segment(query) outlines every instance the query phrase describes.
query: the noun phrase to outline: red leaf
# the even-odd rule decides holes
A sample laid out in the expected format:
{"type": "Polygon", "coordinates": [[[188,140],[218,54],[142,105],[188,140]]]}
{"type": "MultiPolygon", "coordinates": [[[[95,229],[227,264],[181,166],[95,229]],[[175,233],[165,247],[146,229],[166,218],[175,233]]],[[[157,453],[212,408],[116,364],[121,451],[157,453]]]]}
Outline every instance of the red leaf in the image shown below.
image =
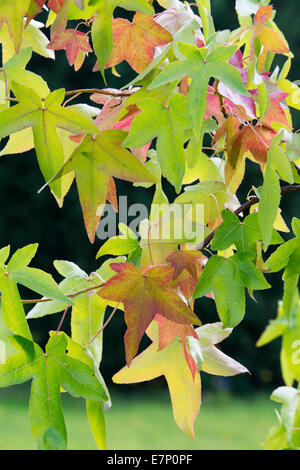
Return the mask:
{"type": "Polygon", "coordinates": [[[153,60],[155,46],[164,45],[172,41],[172,35],[164,28],[157,23],[152,16],[147,15],[137,12],[134,16],[132,23],[125,19],[119,18],[113,20],[113,44],[114,48],[105,68],[115,66],[125,59],[136,72],[141,73],[149,63],[153,60]]]}
{"type": "Polygon", "coordinates": [[[67,60],[72,67],[75,63],[80,50],[87,53],[93,51],[89,43],[88,36],[80,31],[72,29],[66,29],[57,35],[56,35],[48,45],[47,48],[56,50],[66,49],[67,60]]]}
{"type": "Polygon", "coordinates": [[[151,266],[145,274],[133,265],[129,263],[113,263],[109,266],[118,273],[105,284],[105,286],[97,293],[103,298],[124,303],[125,320],[127,325],[127,330],[124,338],[125,344],[127,365],[129,365],[136,354],[142,337],[146,329],[157,314],[162,315],[168,319],[181,324],[202,324],[193,312],[169,286],[171,280],[173,276],[173,268],[166,265],[151,266]]]}
{"type": "Polygon", "coordinates": [[[159,327],[159,351],[163,349],[171,343],[177,335],[179,336],[183,345],[185,358],[194,379],[197,371],[197,366],[195,361],[188,351],[186,344],[186,337],[191,336],[198,340],[198,337],[194,329],[191,325],[181,325],[177,323],[171,321],[160,315],[156,315],[155,319],[158,323],[159,327]]]}
{"type": "Polygon", "coordinates": [[[62,7],[66,0],[49,0],[48,5],[49,8],[56,13],[58,13],[61,7],[62,7]]]}

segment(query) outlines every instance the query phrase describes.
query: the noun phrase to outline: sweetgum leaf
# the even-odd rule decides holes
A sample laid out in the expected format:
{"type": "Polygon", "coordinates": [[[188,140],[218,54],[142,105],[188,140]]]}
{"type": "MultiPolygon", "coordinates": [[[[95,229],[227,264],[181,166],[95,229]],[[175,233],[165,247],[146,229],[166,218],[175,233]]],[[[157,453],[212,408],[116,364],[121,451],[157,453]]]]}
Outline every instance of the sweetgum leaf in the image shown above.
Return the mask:
{"type": "Polygon", "coordinates": [[[234,91],[244,96],[250,96],[243,83],[240,72],[234,67],[227,63],[236,50],[235,46],[230,47],[220,46],[215,49],[207,55],[204,48],[200,49],[195,46],[179,42],[176,46],[186,59],[173,62],[165,66],[162,71],[154,80],[148,88],[151,89],[173,81],[178,81],[187,76],[192,78],[187,97],[187,110],[193,129],[196,138],[200,138],[201,127],[205,111],[207,89],[211,77],[218,79],[234,91]]]}
{"type": "Polygon", "coordinates": [[[94,49],[102,75],[113,48],[112,21],[113,13],[116,7],[120,7],[130,11],[137,11],[149,15],[153,15],[153,9],[146,0],[93,0],[90,4],[97,6],[97,12],[92,27],[92,37],[94,49]]]}
{"type": "Polygon", "coordinates": [[[109,188],[109,178],[112,176],[129,181],[141,181],[156,182],[156,178],[145,168],[141,162],[128,151],[121,146],[126,134],[122,131],[117,129],[111,129],[96,136],[86,136],[80,145],[76,148],[74,152],[61,169],[55,176],[55,180],[60,177],[67,174],[72,171],[75,171],[76,181],[84,218],[86,228],[90,241],[94,242],[95,235],[98,224],[103,212],[109,188]]]}
{"type": "Polygon", "coordinates": [[[12,0],[8,1],[4,0],[0,0],[0,28],[4,23],[7,25],[9,33],[14,43],[16,54],[19,50],[21,45],[22,40],[23,20],[27,13],[30,4],[30,0],[12,0]]]}
{"type": "MultiPolygon", "coordinates": [[[[53,177],[64,163],[64,158],[62,146],[57,134],[56,128],[61,128],[76,133],[84,132],[97,134],[98,130],[89,119],[83,115],[61,106],[65,93],[63,89],[57,90],[51,93],[43,100],[35,93],[33,89],[27,88],[20,84],[14,82],[12,86],[15,95],[19,102],[18,104],[0,113],[0,139],[28,127],[32,127],[36,152],[40,167],[46,181],[53,177]]],[[[55,181],[49,185],[58,198],[61,194],[61,186],[60,182],[55,181]]]]}
{"type": "Polygon", "coordinates": [[[127,364],[130,365],[138,350],[138,346],[145,331],[157,313],[175,322],[182,324],[200,324],[200,322],[193,312],[169,286],[171,280],[173,275],[173,268],[165,265],[156,266],[152,267],[144,274],[132,264],[126,263],[112,263],[111,268],[118,273],[103,286],[98,293],[102,298],[118,301],[124,303],[125,320],[127,325],[127,329],[124,339],[125,343],[127,364]]]}
{"type": "Polygon", "coordinates": [[[66,355],[67,340],[63,334],[53,336],[49,339],[45,355],[40,347],[31,341],[19,336],[12,336],[12,345],[21,352],[11,355],[0,367],[0,387],[5,387],[32,380],[30,400],[30,421],[32,433],[37,442],[40,449],[65,449],[67,444],[67,435],[60,398],[60,386],[69,391],[73,396],[100,401],[107,399],[104,389],[94,375],[94,371],[83,362],[66,355]]]}
{"type": "Polygon", "coordinates": [[[154,50],[156,46],[164,45],[172,41],[172,35],[164,28],[157,23],[152,16],[147,15],[137,12],[134,17],[132,23],[125,19],[121,18],[113,19],[112,25],[113,37],[113,49],[105,68],[114,66],[123,61],[126,60],[137,73],[141,73],[151,62],[154,56],[154,50]]]}
{"type": "Polygon", "coordinates": [[[234,327],[241,322],[245,313],[245,296],[244,287],[256,290],[267,289],[271,286],[267,282],[262,274],[251,261],[251,255],[244,253],[242,254],[236,254],[228,258],[224,258],[217,255],[212,256],[208,261],[199,280],[194,293],[194,298],[198,298],[213,291],[215,296],[216,305],[220,319],[224,323],[224,327],[234,327]]]}
{"type": "Polygon", "coordinates": [[[180,191],[181,185],[185,170],[185,156],[183,147],[184,131],[190,125],[185,114],[185,96],[178,94],[172,96],[167,106],[152,98],[140,99],[137,104],[142,111],[134,119],[131,126],[129,134],[123,143],[124,147],[141,147],[152,140],[157,136],[157,155],[163,175],[172,183],[178,193],[180,191]]]}

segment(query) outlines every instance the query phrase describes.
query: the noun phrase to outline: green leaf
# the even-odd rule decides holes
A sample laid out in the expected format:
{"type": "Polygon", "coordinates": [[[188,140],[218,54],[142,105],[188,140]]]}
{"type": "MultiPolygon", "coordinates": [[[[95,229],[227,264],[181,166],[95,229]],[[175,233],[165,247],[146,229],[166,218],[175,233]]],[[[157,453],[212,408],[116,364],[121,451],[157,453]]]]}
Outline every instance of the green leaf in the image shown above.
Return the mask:
{"type": "Polygon", "coordinates": [[[245,312],[245,296],[244,287],[257,290],[266,289],[270,287],[262,274],[251,261],[251,255],[246,253],[242,254],[237,254],[229,258],[225,258],[215,255],[209,259],[197,284],[194,294],[194,298],[199,298],[213,291],[215,296],[216,305],[219,316],[225,327],[235,327],[243,319],[245,312]]]}
{"type": "Polygon", "coordinates": [[[263,188],[262,186],[260,201],[259,204],[259,210],[258,214],[260,226],[263,237],[264,250],[267,250],[271,240],[273,229],[273,225],[275,221],[277,215],[280,202],[280,188],[279,179],[276,172],[272,167],[269,156],[268,158],[264,178],[263,188]]]}
{"type": "Polygon", "coordinates": [[[26,267],[34,257],[36,253],[38,246],[37,242],[36,244],[31,244],[17,250],[12,256],[7,266],[7,271],[10,272],[26,267]]]}
{"type": "Polygon", "coordinates": [[[299,390],[291,387],[279,387],[271,394],[271,399],[279,403],[282,403],[281,413],[282,423],[285,429],[287,437],[287,444],[292,448],[300,448],[300,431],[299,427],[300,423],[300,399],[299,390]]]}
{"type": "MultiPolygon", "coordinates": [[[[61,143],[57,135],[56,128],[61,128],[67,130],[76,134],[81,132],[94,133],[98,133],[98,129],[94,126],[92,122],[84,116],[61,106],[65,93],[63,89],[52,92],[43,100],[31,89],[15,82],[12,86],[15,95],[20,103],[0,113],[0,139],[28,127],[32,127],[36,152],[40,167],[46,181],[55,175],[64,163],[64,157],[61,143]]],[[[58,198],[61,194],[61,182],[55,181],[49,185],[58,198]]]]}
{"type": "Polygon", "coordinates": [[[128,255],[128,262],[136,265],[137,262],[138,265],[142,250],[139,244],[138,239],[133,231],[128,227],[120,222],[119,228],[123,233],[123,235],[113,237],[106,241],[101,247],[96,256],[96,260],[100,257],[108,254],[117,255],[128,255]],[[136,263],[133,263],[133,259],[136,263]]]}
{"type": "Polygon", "coordinates": [[[47,96],[50,91],[47,84],[40,75],[36,74],[31,71],[25,69],[27,65],[31,59],[32,55],[32,47],[26,47],[28,48],[21,49],[18,54],[14,54],[4,65],[3,68],[6,74],[7,84],[9,90],[11,89],[13,82],[17,82],[19,84],[33,89],[41,98],[47,96]]]}
{"type": "Polygon", "coordinates": [[[128,151],[121,146],[126,134],[122,131],[117,129],[112,129],[104,132],[97,136],[86,136],[82,142],[57,174],[55,180],[63,175],[67,174],[72,171],[75,171],[77,187],[82,208],[86,228],[90,241],[94,242],[96,230],[104,209],[108,191],[109,176],[114,176],[118,178],[130,181],[141,181],[156,182],[156,178],[145,168],[141,162],[128,151]]]}
{"type": "MultiPolygon", "coordinates": [[[[256,252],[256,242],[262,240],[262,233],[259,226],[258,217],[258,213],[250,214],[242,223],[235,214],[230,211],[222,211],[223,224],[216,230],[212,244],[212,250],[224,250],[228,248],[233,244],[235,245],[238,252],[247,252],[255,254],[256,252]]],[[[273,229],[273,236],[271,242],[278,244],[283,242],[283,240],[277,232],[273,229]]]]}
{"type": "Polygon", "coordinates": [[[241,73],[227,62],[236,51],[236,46],[229,47],[219,46],[206,56],[207,50],[200,49],[195,46],[183,43],[177,43],[178,50],[187,58],[173,62],[165,66],[160,74],[157,76],[149,87],[151,89],[173,81],[178,81],[187,76],[192,78],[187,97],[187,110],[193,129],[196,138],[200,139],[201,128],[205,110],[207,90],[210,78],[213,77],[221,81],[228,86],[234,91],[245,96],[249,96],[241,78],[241,73]]]}
{"type": "Polygon", "coordinates": [[[30,399],[30,421],[32,433],[38,444],[39,449],[65,449],[67,444],[67,436],[60,397],[60,389],[61,385],[74,396],[96,400],[106,400],[107,396],[101,384],[94,375],[94,371],[82,361],[66,355],[67,340],[65,334],[53,334],[48,342],[45,353],[33,342],[19,336],[11,337],[12,344],[19,352],[11,356],[0,367],[0,388],[25,382],[32,379],[30,399]]]}
{"type": "Polygon", "coordinates": [[[188,121],[185,115],[185,96],[178,94],[174,94],[167,106],[162,104],[156,100],[148,98],[139,100],[137,104],[142,111],[134,118],[129,134],[123,143],[123,146],[130,147],[141,147],[152,140],[157,136],[157,156],[161,167],[162,173],[173,185],[178,193],[180,191],[181,185],[185,170],[185,156],[183,148],[183,141],[184,131],[189,125],[188,121]]]}
{"type": "Polygon", "coordinates": [[[23,1],[16,0],[12,0],[8,2],[5,0],[0,0],[0,27],[5,23],[6,23],[10,35],[13,41],[15,48],[16,54],[20,48],[22,40],[23,20],[27,13],[28,7],[29,9],[30,0],[21,0],[23,1]]]}
{"type": "Polygon", "coordinates": [[[3,316],[6,327],[14,333],[18,335],[23,336],[31,341],[32,337],[25,316],[24,310],[16,283],[11,279],[11,277],[1,273],[0,278],[1,304],[2,303],[3,316]]]}
{"type": "Polygon", "coordinates": [[[105,421],[103,409],[103,403],[94,401],[88,400],[87,399],[86,404],[87,414],[90,426],[93,433],[94,439],[97,445],[100,450],[106,450],[106,434],[105,421]]]}

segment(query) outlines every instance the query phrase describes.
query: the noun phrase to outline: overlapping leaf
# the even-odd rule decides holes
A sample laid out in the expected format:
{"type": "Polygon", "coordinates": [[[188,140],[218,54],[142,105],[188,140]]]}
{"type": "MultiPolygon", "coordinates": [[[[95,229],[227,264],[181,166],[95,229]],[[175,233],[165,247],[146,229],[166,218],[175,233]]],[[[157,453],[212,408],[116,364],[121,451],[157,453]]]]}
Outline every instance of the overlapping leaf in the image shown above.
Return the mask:
{"type": "Polygon", "coordinates": [[[226,47],[222,46],[218,47],[209,53],[205,48],[198,49],[196,46],[178,42],[177,46],[180,52],[185,58],[171,63],[165,66],[162,72],[157,76],[149,87],[151,89],[173,81],[178,81],[187,76],[192,78],[187,97],[187,109],[192,126],[196,137],[199,139],[202,123],[204,116],[207,90],[211,76],[218,79],[233,90],[245,96],[249,95],[243,83],[240,72],[234,67],[227,63],[236,50],[236,47],[226,47]]]}
{"type": "Polygon", "coordinates": [[[219,316],[225,327],[233,327],[240,323],[244,316],[245,312],[245,287],[256,290],[268,289],[270,286],[262,274],[251,261],[251,255],[244,253],[238,253],[233,256],[226,258],[215,255],[210,258],[207,263],[199,280],[194,293],[194,298],[198,298],[213,291],[214,293],[216,305],[219,316]]]}
{"type": "Polygon", "coordinates": [[[99,291],[99,295],[103,298],[117,301],[124,303],[125,320],[128,328],[124,337],[127,363],[129,366],[133,358],[137,353],[139,344],[144,333],[157,313],[171,320],[181,324],[201,324],[196,316],[176,294],[169,286],[171,280],[173,275],[173,270],[170,266],[164,265],[151,267],[144,274],[132,264],[111,263],[111,268],[118,273],[107,282],[105,286],[99,291]]]}
{"type": "Polygon", "coordinates": [[[121,18],[113,19],[112,25],[113,39],[113,49],[108,61],[106,67],[114,66],[123,61],[126,60],[136,72],[141,73],[149,63],[153,60],[154,54],[154,50],[156,46],[164,45],[172,41],[172,35],[155,21],[153,17],[143,14],[137,12],[134,17],[132,23],[125,19],[121,18]]]}
{"type": "Polygon", "coordinates": [[[86,228],[90,241],[93,242],[98,224],[103,212],[109,188],[109,180],[111,176],[130,181],[141,181],[156,182],[156,178],[143,166],[141,162],[128,151],[121,146],[123,142],[126,134],[122,131],[117,129],[112,129],[104,132],[97,136],[86,136],[80,145],[79,145],[60,171],[56,175],[55,179],[74,171],[86,228]]]}
{"type": "Polygon", "coordinates": [[[38,444],[39,449],[65,449],[67,444],[67,435],[60,398],[60,385],[73,396],[96,401],[107,400],[105,391],[94,375],[94,371],[83,362],[66,355],[67,340],[64,335],[53,335],[46,346],[45,354],[38,345],[20,336],[11,336],[12,345],[20,351],[11,356],[0,367],[0,388],[26,382],[32,379],[30,402],[30,421],[32,433],[38,444]]]}
{"type": "Polygon", "coordinates": [[[143,111],[134,118],[131,126],[130,133],[122,144],[127,147],[141,147],[152,140],[157,136],[157,156],[162,170],[162,174],[173,184],[177,192],[179,193],[185,169],[185,157],[183,147],[184,130],[189,126],[185,113],[185,99],[183,95],[176,94],[171,97],[169,104],[165,105],[156,100],[150,98],[146,98],[138,101],[138,107],[143,111]]]}
{"type": "MultiPolygon", "coordinates": [[[[148,329],[147,334],[153,342],[150,346],[133,360],[131,366],[122,368],[112,379],[117,383],[136,383],[151,380],[162,375],[166,377],[170,393],[175,421],[181,429],[194,439],[194,422],[200,408],[201,400],[201,391],[200,374],[196,373],[194,377],[185,358],[185,345],[179,337],[175,337],[171,342],[167,341],[160,345],[158,326],[155,320],[148,329]]],[[[222,329],[222,324],[212,324],[198,328],[193,336],[188,336],[188,340],[193,340],[193,350],[201,354],[201,362],[198,361],[199,369],[215,375],[234,375],[248,371],[244,367],[218,350],[214,345],[228,336],[232,331],[222,329]]]]}
{"type": "Polygon", "coordinates": [[[153,14],[153,10],[146,0],[90,0],[89,4],[97,6],[97,11],[92,28],[92,35],[93,45],[101,72],[104,73],[104,69],[110,56],[113,46],[112,21],[113,13],[116,7],[120,7],[130,11],[137,11],[141,13],[149,15],[153,14]]]}
{"type": "MultiPolygon", "coordinates": [[[[61,106],[65,93],[64,89],[60,89],[50,93],[45,99],[41,99],[32,89],[14,82],[12,86],[15,95],[19,102],[18,104],[0,113],[0,139],[28,127],[32,127],[36,152],[40,167],[46,181],[50,180],[58,171],[64,163],[64,158],[62,146],[57,134],[56,128],[61,128],[74,133],[84,132],[97,134],[98,130],[89,119],[83,115],[61,106]]],[[[58,198],[61,194],[61,185],[59,181],[55,181],[50,184],[52,190],[58,198]]]]}

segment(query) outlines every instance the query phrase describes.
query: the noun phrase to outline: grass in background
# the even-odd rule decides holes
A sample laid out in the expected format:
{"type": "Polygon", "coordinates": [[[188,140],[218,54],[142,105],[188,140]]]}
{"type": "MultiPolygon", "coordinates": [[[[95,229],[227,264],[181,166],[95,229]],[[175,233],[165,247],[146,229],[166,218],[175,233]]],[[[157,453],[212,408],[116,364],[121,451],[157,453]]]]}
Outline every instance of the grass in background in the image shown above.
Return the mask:
{"type": "MultiPolygon", "coordinates": [[[[260,443],[266,438],[269,427],[275,424],[274,404],[270,401],[267,395],[256,395],[245,399],[233,397],[229,395],[212,395],[204,397],[202,408],[196,421],[196,438],[194,442],[178,429],[173,419],[170,401],[167,393],[161,392],[155,392],[149,397],[131,394],[127,399],[125,395],[112,394],[113,406],[106,414],[108,449],[121,450],[129,449],[138,450],[146,449],[155,450],[163,449],[186,450],[216,450],[220,449],[247,450],[260,449],[260,443]]],[[[23,389],[23,393],[12,387],[8,390],[0,392],[0,450],[37,449],[30,433],[28,414],[28,389],[23,389]]],[[[86,417],[84,401],[72,398],[63,393],[62,399],[69,439],[69,448],[81,450],[90,449],[96,449],[86,417]]]]}

